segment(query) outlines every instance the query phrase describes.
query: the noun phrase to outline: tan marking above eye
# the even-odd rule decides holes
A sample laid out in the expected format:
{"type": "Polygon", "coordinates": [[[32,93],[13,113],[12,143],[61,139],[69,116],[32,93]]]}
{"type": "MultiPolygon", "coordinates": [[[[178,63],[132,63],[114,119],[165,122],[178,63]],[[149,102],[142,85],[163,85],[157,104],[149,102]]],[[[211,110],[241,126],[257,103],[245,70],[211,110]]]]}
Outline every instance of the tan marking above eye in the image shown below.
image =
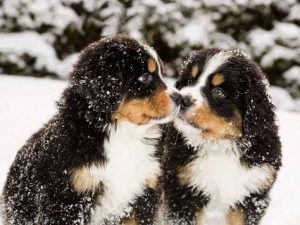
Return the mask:
{"type": "Polygon", "coordinates": [[[211,82],[213,82],[211,83],[215,86],[221,85],[225,80],[225,78],[223,74],[218,73],[214,75],[211,82]]]}
{"type": "Polygon", "coordinates": [[[196,77],[199,71],[199,69],[198,65],[194,65],[192,68],[192,72],[191,73],[192,77],[196,77]]]}
{"type": "Polygon", "coordinates": [[[147,67],[148,65],[148,70],[150,73],[154,73],[156,71],[157,67],[156,62],[155,63],[154,59],[150,58],[149,60],[148,58],[148,63],[147,67]]]}

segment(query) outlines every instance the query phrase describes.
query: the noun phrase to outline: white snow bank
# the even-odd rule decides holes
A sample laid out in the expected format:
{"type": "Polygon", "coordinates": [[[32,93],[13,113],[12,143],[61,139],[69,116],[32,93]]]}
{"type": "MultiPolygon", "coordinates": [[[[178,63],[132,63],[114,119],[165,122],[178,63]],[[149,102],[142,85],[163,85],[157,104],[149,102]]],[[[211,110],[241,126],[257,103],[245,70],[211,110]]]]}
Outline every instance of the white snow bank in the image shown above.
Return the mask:
{"type": "Polygon", "coordinates": [[[273,45],[274,47],[274,38],[272,32],[269,32],[260,28],[258,28],[249,32],[247,39],[248,39],[250,46],[254,49],[253,54],[255,56],[260,56],[267,51],[272,48],[273,45]]]}
{"type": "Polygon", "coordinates": [[[0,189],[1,191],[8,167],[14,158],[16,151],[22,146],[32,133],[38,130],[55,112],[55,101],[58,100],[63,88],[66,86],[66,82],[52,80],[7,76],[0,75],[0,174],[0,189]]]}
{"type": "Polygon", "coordinates": [[[300,46],[300,27],[295,24],[282,22],[279,22],[275,24],[275,25],[272,32],[274,33],[274,37],[277,41],[281,41],[284,45],[291,47],[295,47],[300,46]]]}
{"type": "Polygon", "coordinates": [[[274,63],[278,60],[293,61],[300,62],[300,27],[295,25],[296,24],[281,22],[277,22],[272,30],[264,30],[260,28],[254,29],[249,32],[247,38],[249,44],[253,50],[253,55],[260,57],[262,54],[261,65],[263,68],[267,68],[272,67],[274,63]]]}
{"type": "Polygon", "coordinates": [[[0,24],[6,21],[1,20],[3,15],[7,15],[11,17],[15,18],[15,23],[22,27],[31,29],[35,29],[40,27],[44,24],[46,24],[53,27],[55,33],[62,33],[65,28],[71,23],[79,26],[81,23],[80,17],[69,7],[66,7],[62,1],[48,0],[49,1],[41,0],[11,0],[7,1],[1,1],[3,2],[0,9],[0,24]]]}
{"type": "Polygon", "coordinates": [[[274,46],[273,46],[269,52],[262,57],[261,62],[261,66],[264,68],[269,68],[273,66],[276,61],[280,60],[284,60],[291,61],[295,59],[298,59],[298,55],[300,54],[300,51],[298,52],[293,49],[282,46],[276,45],[274,46]]]}
{"type": "Polygon", "coordinates": [[[296,20],[294,21],[300,21],[300,3],[297,4],[293,5],[291,9],[290,13],[287,19],[290,21],[296,20]]]}
{"type": "MultiPolygon", "coordinates": [[[[39,129],[55,112],[55,101],[58,100],[63,89],[66,85],[66,81],[60,81],[45,79],[39,79],[9,76],[0,75],[0,191],[5,181],[7,172],[15,156],[17,151],[33,133],[39,129]]],[[[299,149],[300,141],[299,137],[300,123],[300,113],[284,111],[280,110],[278,114],[280,129],[280,134],[283,146],[283,166],[271,194],[272,201],[267,213],[260,225],[300,225],[300,209],[299,205],[300,199],[300,154],[299,149]]]]}
{"type": "Polygon", "coordinates": [[[291,97],[289,93],[286,89],[276,86],[270,86],[269,91],[271,97],[273,101],[273,102],[278,109],[283,110],[295,111],[298,109],[300,112],[300,108],[297,108],[297,106],[295,100],[291,97]]]}
{"type": "Polygon", "coordinates": [[[287,81],[291,82],[295,81],[296,83],[300,85],[300,66],[294,66],[292,67],[283,74],[283,76],[287,81]]]}
{"type": "Polygon", "coordinates": [[[300,188],[300,154],[299,149],[300,141],[299,137],[300,123],[300,113],[295,113],[283,111],[279,111],[278,116],[280,129],[279,131],[283,147],[283,166],[280,172],[277,180],[271,192],[271,203],[263,220],[261,225],[300,225],[300,206],[299,208],[300,194],[299,190],[300,188]]]}
{"type": "Polygon", "coordinates": [[[76,61],[78,57],[78,54],[73,54],[69,56],[63,60],[59,60],[52,46],[45,41],[42,36],[35,32],[22,32],[18,33],[0,33],[0,54],[7,54],[10,60],[17,64],[19,63],[23,63],[18,57],[26,54],[31,56],[36,59],[35,63],[35,67],[37,70],[41,70],[44,68],[48,71],[57,74],[62,78],[66,78],[71,70],[73,65],[76,61]]]}
{"type": "Polygon", "coordinates": [[[203,0],[204,5],[208,7],[216,7],[225,6],[231,8],[232,8],[236,5],[235,4],[242,6],[252,6],[250,7],[258,6],[262,6],[264,5],[269,6],[271,3],[277,1],[275,0],[203,0]]]}

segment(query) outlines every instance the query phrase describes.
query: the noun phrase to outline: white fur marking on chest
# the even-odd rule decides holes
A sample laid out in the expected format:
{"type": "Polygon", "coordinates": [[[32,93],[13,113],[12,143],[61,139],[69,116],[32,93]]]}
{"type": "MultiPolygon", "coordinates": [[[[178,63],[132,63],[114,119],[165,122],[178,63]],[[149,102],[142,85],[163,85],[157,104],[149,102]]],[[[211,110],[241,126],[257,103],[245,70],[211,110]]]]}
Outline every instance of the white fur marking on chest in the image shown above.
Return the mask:
{"type": "Polygon", "coordinates": [[[99,207],[96,208],[93,215],[92,224],[102,222],[104,219],[122,216],[127,212],[128,214],[131,210],[129,204],[134,202],[137,197],[143,194],[146,183],[146,179],[151,179],[161,169],[158,161],[153,155],[155,151],[155,146],[152,144],[148,144],[145,142],[145,138],[158,138],[160,134],[157,127],[147,128],[135,125],[128,122],[121,122],[117,125],[117,129],[111,128],[110,138],[104,143],[105,151],[108,161],[106,165],[102,167],[95,167],[91,168],[91,172],[104,184],[104,195],[99,198],[99,207]]]}
{"type": "Polygon", "coordinates": [[[191,171],[190,186],[199,191],[202,190],[206,195],[210,196],[210,200],[209,204],[217,205],[225,209],[238,203],[243,201],[243,199],[251,193],[260,190],[269,184],[273,181],[274,169],[268,165],[257,166],[249,168],[241,164],[239,154],[235,142],[231,141],[219,141],[217,142],[211,142],[204,145],[202,150],[199,150],[198,156],[200,156],[189,164],[189,170],[191,171]]]}

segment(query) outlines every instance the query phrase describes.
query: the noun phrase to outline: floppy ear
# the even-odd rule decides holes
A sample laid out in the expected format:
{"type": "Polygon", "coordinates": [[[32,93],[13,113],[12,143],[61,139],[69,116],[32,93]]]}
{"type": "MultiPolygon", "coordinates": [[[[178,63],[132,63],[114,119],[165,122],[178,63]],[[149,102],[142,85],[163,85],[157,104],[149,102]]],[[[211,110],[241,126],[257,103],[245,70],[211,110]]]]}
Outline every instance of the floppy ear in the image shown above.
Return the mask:
{"type": "Polygon", "coordinates": [[[248,69],[246,74],[243,74],[245,79],[244,100],[245,109],[243,123],[243,140],[241,146],[243,154],[242,158],[251,164],[258,164],[266,162],[270,163],[276,167],[280,167],[280,152],[281,144],[278,135],[278,128],[276,124],[275,108],[267,92],[267,82],[261,70],[253,63],[248,69]]]}
{"type": "Polygon", "coordinates": [[[77,95],[77,103],[72,102],[77,106],[73,108],[81,108],[79,112],[90,125],[96,128],[104,126],[109,122],[111,122],[111,115],[117,108],[122,96],[123,75],[121,59],[123,58],[122,53],[119,49],[117,44],[115,45],[103,45],[101,41],[87,47],[82,53],[72,72],[70,77],[71,85],[69,88],[72,93],[67,96],[73,98],[77,95]]]}

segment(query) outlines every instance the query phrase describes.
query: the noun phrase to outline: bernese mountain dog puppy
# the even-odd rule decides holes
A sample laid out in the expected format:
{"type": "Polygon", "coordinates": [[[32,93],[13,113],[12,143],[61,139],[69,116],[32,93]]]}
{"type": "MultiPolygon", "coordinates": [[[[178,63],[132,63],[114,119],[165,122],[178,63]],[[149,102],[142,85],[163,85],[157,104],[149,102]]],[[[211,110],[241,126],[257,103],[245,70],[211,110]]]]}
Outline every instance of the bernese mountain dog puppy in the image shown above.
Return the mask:
{"type": "Polygon", "coordinates": [[[36,225],[117,224],[154,224],[156,217],[158,204],[160,199],[158,181],[161,174],[161,154],[157,147],[161,135],[160,124],[171,121],[179,111],[180,94],[166,84],[162,77],[162,65],[156,52],[146,44],[122,35],[118,35],[101,39],[83,50],[78,61],[70,75],[70,81],[60,100],[58,113],[41,129],[31,137],[18,153],[10,169],[4,189],[4,209],[7,224],[21,225],[30,224],[36,225]]]}
{"type": "Polygon", "coordinates": [[[164,136],[166,159],[164,167],[164,189],[169,224],[224,225],[257,225],[261,219],[269,203],[268,195],[281,165],[281,144],[278,134],[278,128],[275,123],[274,107],[267,92],[267,81],[259,67],[239,50],[228,51],[217,49],[207,49],[196,52],[185,62],[176,85],[182,95],[183,107],[173,124],[167,125],[164,136]]]}

